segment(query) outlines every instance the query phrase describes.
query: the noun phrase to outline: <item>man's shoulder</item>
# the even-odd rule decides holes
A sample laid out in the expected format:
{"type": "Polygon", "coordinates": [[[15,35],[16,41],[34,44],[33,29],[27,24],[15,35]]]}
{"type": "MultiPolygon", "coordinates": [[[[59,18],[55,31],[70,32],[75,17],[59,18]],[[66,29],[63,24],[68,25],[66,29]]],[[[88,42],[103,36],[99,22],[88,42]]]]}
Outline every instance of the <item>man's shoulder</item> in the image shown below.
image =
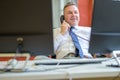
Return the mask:
{"type": "Polygon", "coordinates": [[[76,32],[79,36],[89,39],[91,31],[91,27],[89,27],[79,26],[76,32]]]}
{"type": "Polygon", "coordinates": [[[86,32],[90,33],[91,31],[91,27],[83,26],[79,26],[78,29],[79,31],[86,32]]]}
{"type": "Polygon", "coordinates": [[[79,26],[80,29],[91,30],[91,27],[85,26],[79,26]]]}

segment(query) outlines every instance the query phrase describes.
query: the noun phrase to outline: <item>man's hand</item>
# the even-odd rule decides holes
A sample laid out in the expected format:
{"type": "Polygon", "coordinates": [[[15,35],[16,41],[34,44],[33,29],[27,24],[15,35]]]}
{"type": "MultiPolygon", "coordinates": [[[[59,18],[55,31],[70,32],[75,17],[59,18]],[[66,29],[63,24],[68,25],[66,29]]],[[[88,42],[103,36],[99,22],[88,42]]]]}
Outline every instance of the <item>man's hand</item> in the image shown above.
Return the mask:
{"type": "Polygon", "coordinates": [[[61,25],[61,34],[63,35],[70,29],[70,25],[64,20],[62,24],[61,25]]]}

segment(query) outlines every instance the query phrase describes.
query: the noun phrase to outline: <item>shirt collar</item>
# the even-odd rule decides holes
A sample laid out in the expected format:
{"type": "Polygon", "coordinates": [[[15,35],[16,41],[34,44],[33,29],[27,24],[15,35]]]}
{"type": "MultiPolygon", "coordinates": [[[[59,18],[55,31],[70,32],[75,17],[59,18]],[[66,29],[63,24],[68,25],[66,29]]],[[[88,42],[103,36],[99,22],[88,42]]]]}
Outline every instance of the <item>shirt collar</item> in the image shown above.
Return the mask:
{"type": "Polygon", "coordinates": [[[78,26],[74,26],[75,30],[76,29],[80,28],[78,26]]]}

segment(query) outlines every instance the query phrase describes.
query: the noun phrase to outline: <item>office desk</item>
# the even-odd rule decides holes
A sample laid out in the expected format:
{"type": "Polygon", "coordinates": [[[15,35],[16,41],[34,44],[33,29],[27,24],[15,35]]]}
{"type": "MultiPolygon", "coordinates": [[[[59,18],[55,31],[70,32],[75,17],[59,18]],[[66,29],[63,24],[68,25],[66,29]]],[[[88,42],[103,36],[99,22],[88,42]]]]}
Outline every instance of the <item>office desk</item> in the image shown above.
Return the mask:
{"type": "MultiPolygon", "coordinates": [[[[106,79],[107,80],[111,80],[115,79],[116,80],[120,80],[120,68],[110,67],[106,67],[106,65],[102,64],[91,64],[75,65],[65,65],[63,66],[56,65],[51,66],[47,65],[49,66],[44,65],[38,66],[37,67],[32,64],[36,61],[28,61],[26,68],[27,67],[32,71],[24,72],[4,72],[0,73],[0,80],[102,80],[106,79]],[[37,68],[41,69],[39,68],[44,68],[46,67],[54,67],[56,68],[54,68],[41,71],[38,70],[39,71],[34,71],[35,67],[37,69],[37,68]],[[31,69],[31,67],[34,67],[34,69],[31,69]],[[57,66],[57,69],[56,67],[57,66]],[[62,68],[59,68],[60,67],[62,68]]],[[[6,64],[6,62],[0,62],[0,66],[6,64]]],[[[20,61],[21,64],[24,62],[20,61]]]]}

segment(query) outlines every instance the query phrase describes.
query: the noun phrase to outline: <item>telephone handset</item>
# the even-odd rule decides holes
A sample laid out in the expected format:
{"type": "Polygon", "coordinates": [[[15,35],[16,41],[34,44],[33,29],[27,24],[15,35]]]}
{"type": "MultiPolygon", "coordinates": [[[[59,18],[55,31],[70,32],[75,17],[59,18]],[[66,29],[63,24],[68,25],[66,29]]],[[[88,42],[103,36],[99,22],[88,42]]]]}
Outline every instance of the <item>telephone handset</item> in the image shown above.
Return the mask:
{"type": "Polygon", "coordinates": [[[64,16],[65,15],[61,15],[60,19],[61,25],[63,22],[64,19],[65,21],[64,16]]]}

